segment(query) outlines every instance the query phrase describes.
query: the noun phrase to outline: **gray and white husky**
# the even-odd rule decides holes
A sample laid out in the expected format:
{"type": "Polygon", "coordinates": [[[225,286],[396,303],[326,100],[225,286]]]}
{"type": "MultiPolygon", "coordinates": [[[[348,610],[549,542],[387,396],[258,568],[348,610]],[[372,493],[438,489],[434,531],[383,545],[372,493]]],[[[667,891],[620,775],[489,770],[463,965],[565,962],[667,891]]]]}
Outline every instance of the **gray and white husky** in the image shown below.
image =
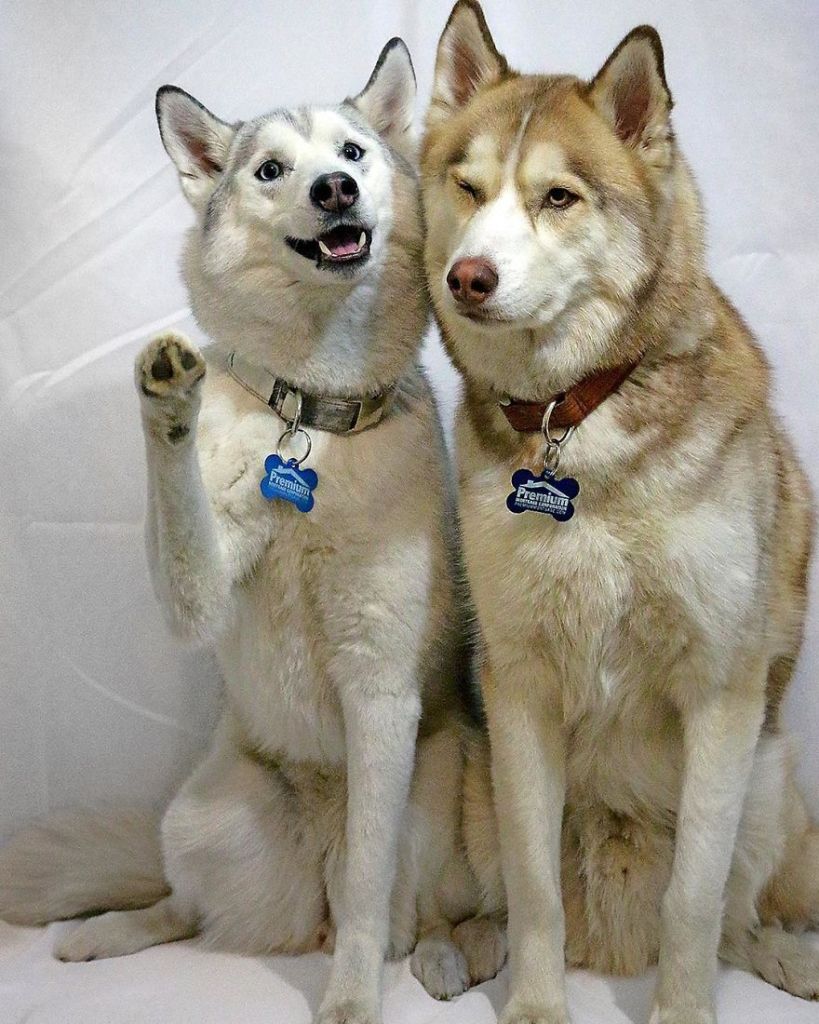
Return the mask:
{"type": "Polygon", "coordinates": [[[318,1018],[321,1024],[377,1024],[383,958],[415,951],[412,968],[434,995],[446,998],[495,973],[505,956],[502,933],[478,912],[476,886],[458,850],[466,712],[458,680],[465,670],[441,438],[431,393],[415,363],[427,318],[417,191],[411,163],[415,82],[409,54],[400,39],[387,44],[364,91],[332,108],[280,110],[247,123],[225,124],[179,88],[165,86],[156,97],[160,132],[197,218],[185,245],[183,269],[197,320],[215,343],[203,354],[178,333],[159,336],[136,359],[136,381],[141,403],[148,465],[147,547],[154,587],[171,626],[181,636],[215,644],[226,690],[224,712],[210,751],[167,809],[159,834],[141,814],[76,815],[23,834],[0,854],[0,917],[29,924],[108,909],[71,931],[55,950],[61,960],[76,961],[119,955],[196,934],[224,948],[250,952],[299,952],[334,946],[334,968],[318,1018]],[[286,495],[266,501],[259,478],[286,495]],[[277,447],[284,461],[267,477],[277,447]]]}

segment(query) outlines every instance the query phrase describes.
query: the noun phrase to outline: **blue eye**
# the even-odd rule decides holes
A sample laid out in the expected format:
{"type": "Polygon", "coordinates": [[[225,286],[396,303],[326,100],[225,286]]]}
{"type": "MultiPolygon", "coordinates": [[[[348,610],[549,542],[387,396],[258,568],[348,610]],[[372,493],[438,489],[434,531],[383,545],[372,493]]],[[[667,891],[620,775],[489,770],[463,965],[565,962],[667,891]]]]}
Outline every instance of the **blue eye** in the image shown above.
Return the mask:
{"type": "Polygon", "coordinates": [[[265,160],[256,171],[255,175],[259,180],[267,182],[272,181],[279,177],[282,172],[282,166],[277,161],[271,160],[265,160]]]}
{"type": "Polygon", "coordinates": [[[342,149],[342,153],[345,158],[351,161],[361,161],[365,151],[359,146],[352,142],[346,142],[342,149]]]}

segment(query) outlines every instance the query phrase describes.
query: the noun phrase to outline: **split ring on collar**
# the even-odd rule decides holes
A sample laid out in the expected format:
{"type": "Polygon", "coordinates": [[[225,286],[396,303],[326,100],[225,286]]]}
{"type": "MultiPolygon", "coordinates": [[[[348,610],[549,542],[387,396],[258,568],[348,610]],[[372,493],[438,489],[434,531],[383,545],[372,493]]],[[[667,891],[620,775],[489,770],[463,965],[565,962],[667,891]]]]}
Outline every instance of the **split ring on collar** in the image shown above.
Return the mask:
{"type": "Polygon", "coordinates": [[[568,442],[575,429],[575,426],[568,426],[561,437],[557,437],[552,434],[550,428],[550,418],[556,406],[563,400],[562,396],[549,402],[545,410],[541,423],[541,431],[549,447],[559,449],[568,442]]]}
{"type": "Polygon", "coordinates": [[[287,461],[282,452],[282,446],[286,439],[292,440],[297,435],[301,435],[306,441],[306,449],[303,455],[299,458],[294,460],[297,468],[307,459],[310,454],[312,447],[312,440],[308,432],[302,428],[292,424],[287,426],[278,439],[276,453],[283,462],[287,461]]]}

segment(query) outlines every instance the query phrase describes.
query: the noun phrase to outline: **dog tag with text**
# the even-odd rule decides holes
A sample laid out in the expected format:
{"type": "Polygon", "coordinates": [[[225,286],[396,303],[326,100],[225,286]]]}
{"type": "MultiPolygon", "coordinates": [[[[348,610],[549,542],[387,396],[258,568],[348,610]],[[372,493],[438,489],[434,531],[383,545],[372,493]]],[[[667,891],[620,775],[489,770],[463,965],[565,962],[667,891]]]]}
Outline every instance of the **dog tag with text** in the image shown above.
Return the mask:
{"type": "Polygon", "coordinates": [[[513,474],[512,481],[513,491],[506,499],[507,508],[515,514],[531,511],[552,515],[555,520],[565,522],[573,516],[575,511],[572,501],[579,493],[580,488],[577,480],[570,477],[556,479],[553,470],[545,469],[539,476],[526,469],[520,469],[513,474]]]}
{"type": "Polygon", "coordinates": [[[302,512],[308,512],[313,508],[314,502],[313,492],[318,482],[318,474],[312,469],[301,470],[296,459],[284,461],[278,454],[270,454],[265,461],[266,476],[260,482],[261,493],[268,500],[282,499],[289,502],[302,512]]]}

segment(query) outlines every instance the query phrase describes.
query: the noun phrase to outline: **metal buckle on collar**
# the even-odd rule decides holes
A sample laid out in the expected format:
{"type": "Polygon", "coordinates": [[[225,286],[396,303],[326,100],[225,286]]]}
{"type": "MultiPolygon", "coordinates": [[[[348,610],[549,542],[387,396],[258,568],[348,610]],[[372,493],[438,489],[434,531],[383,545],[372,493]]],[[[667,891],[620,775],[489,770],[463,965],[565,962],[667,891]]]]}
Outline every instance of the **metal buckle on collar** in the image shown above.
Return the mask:
{"type": "Polygon", "coordinates": [[[380,422],[384,415],[389,401],[389,397],[383,397],[376,400],[370,399],[360,400],[355,403],[357,407],[352,430],[363,430],[380,422]]]}
{"type": "Polygon", "coordinates": [[[275,410],[280,417],[291,425],[295,423],[299,426],[301,419],[303,399],[300,391],[291,389],[287,389],[274,406],[275,410]]]}

